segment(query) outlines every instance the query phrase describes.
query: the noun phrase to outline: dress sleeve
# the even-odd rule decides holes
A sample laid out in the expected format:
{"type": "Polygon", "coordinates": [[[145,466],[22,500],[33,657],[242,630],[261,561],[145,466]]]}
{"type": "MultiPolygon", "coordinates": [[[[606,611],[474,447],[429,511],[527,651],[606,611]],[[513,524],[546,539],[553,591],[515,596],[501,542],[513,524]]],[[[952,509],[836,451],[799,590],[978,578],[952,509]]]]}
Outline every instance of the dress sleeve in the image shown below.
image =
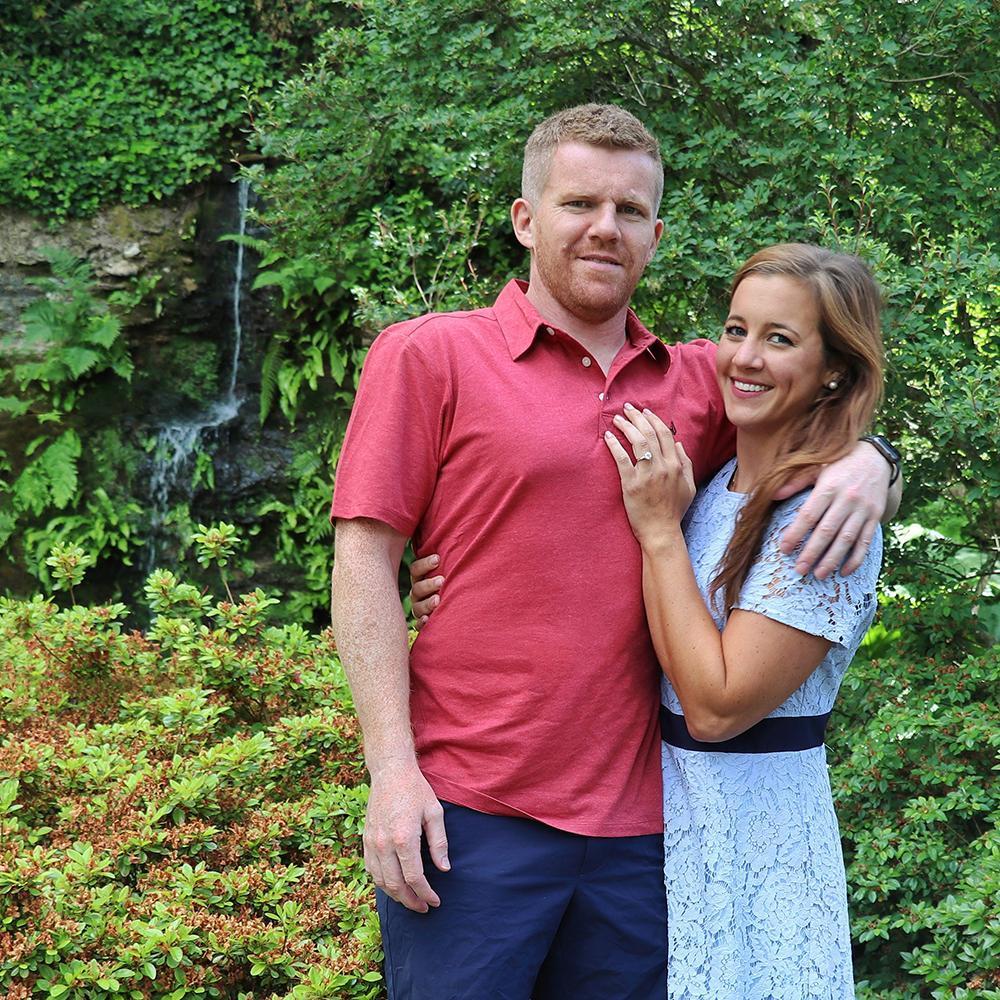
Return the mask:
{"type": "Polygon", "coordinates": [[[411,538],[429,503],[435,487],[450,411],[447,370],[443,360],[429,357],[408,328],[388,328],[374,341],[366,359],[338,463],[331,513],[333,519],[364,517],[380,520],[411,538]]]}
{"type": "Polygon", "coordinates": [[[794,565],[799,549],[788,555],[782,553],[779,547],[781,533],[792,521],[809,494],[804,492],[779,505],[765,533],[760,552],[746,579],[735,608],[750,611],[846,647],[854,647],[870,623],[876,605],[876,585],[882,557],[881,527],[877,531],[864,561],[854,573],[846,577],[836,573],[822,581],[810,574],[802,578],[795,570],[794,565]]]}

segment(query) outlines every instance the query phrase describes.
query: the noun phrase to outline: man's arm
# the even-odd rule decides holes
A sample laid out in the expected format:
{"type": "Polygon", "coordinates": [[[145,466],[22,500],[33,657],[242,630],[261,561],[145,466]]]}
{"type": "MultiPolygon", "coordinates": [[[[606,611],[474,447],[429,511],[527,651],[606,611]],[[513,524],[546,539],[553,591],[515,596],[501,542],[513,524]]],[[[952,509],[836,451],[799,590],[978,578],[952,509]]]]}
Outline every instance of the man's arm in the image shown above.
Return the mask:
{"type": "Polygon", "coordinates": [[[376,885],[406,907],[422,913],[441,902],[424,875],[420,850],[422,832],[426,837],[432,859],[439,870],[449,870],[442,807],[418,767],[410,723],[409,702],[410,679],[407,628],[397,589],[397,574],[406,540],[402,534],[380,521],[360,518],[337,521],[335,561],[332,579],[332,619],[339,652],[349,680],[364,738],[365,759],[372,780],[364,833],[365,864],[376,885]]]}
{"type": "MultiPolygon", "coordinates": [[[[839,569],[843,575],[849,575],[863,562],[879,522],[886,523],[896,514],[902,495],[901,476],[890,486],[891,467],[879,451],[866,441],[859,441],[847,456],[825,467],[817,479],[813,492],[781,539],[781,550],[789,555],[803,539],[807,540],[796,562],[796,571],[804,575],[812,570],[818,579],[824,579],[839,569]]],[[[779,499],[805,487],[808,483],[799,483],[778,493],[779,499]]]]}

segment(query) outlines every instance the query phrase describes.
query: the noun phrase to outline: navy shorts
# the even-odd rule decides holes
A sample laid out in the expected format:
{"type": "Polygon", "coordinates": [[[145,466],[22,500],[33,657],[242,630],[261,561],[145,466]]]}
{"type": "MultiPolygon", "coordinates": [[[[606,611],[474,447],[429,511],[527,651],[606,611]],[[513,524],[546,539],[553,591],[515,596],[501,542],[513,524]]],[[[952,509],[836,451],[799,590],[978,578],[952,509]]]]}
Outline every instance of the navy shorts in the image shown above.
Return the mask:
{"type": "Polygon", "coordinates": [[[490,815],[442,802],[452,871],[438,872],[424,849],[424,871],[442,903],[425,914],[412,912],[379,891],[377,899],[385,956],[384,971],[391,1000],[666,1000],[667,939],[662,836],[590,837],[564,832],[527,819],[490,815]]]}

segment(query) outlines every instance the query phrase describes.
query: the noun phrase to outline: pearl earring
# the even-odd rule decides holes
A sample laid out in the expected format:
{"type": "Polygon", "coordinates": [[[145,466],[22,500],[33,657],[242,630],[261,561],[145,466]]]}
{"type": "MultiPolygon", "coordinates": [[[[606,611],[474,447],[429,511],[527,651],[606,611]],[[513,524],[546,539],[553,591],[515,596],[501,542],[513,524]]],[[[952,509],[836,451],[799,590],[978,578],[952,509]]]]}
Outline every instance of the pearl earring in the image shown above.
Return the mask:
{"type": "Polygon", "coordinates": [[[836,380],[832,380],[827,383],[827,387],[831,392],[837,389],[839,384],[836,380]]]}

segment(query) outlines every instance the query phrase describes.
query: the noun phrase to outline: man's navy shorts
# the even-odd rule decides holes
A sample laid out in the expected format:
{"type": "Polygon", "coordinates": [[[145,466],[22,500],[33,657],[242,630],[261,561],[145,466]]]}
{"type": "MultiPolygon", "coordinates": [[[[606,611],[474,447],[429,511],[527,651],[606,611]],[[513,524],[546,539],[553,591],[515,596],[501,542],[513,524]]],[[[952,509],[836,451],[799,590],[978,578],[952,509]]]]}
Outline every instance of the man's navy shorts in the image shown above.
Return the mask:
{"type": "Polygon", "coordinates": [[[425,914],[412,912],[379,891],[377,895],[385,956],[385,975],[391,1000],[666,1000],[667,937],[662,835],[604,838],[567,833],[527,819],[490,815],[443,802],[451,872],[438,872],[424,849],[424,871],[442,903],[425,914]]]}

